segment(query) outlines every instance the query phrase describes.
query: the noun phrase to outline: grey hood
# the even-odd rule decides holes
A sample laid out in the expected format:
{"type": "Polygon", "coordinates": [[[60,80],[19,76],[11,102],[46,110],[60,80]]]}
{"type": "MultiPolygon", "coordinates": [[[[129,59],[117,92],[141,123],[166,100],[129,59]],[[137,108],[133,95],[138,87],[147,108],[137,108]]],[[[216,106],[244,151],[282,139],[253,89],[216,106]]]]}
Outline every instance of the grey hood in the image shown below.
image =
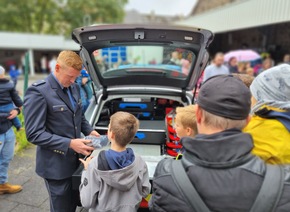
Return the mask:
{"type": "Polygon", "coordinates": [[[140,157],[135,157],[135,159],[132,164],[122,169],[102,171],[98,169],[96,171],[99,176],[104,182],[112,187],[122,191],[126,191],[130,189],[133,186],[137,179],[139,175],[140,171],[140,166],[139,168],[140,162],[140,157]]]}
{"type": "Polygon", "coordinates": [[[80,195],[82,206],[90,210],[88,211],[119,212],[136,212],[139,206],[141,199],[149,194],[151,187],[149,180],[149,178],[147,166],[140,156],[135,155],[135,159],[132,164],[122,169],[102,171],[98,168],[98,157],[93,158],[89,165],[87,170],[83,171],[80,188],[80,195]]]}

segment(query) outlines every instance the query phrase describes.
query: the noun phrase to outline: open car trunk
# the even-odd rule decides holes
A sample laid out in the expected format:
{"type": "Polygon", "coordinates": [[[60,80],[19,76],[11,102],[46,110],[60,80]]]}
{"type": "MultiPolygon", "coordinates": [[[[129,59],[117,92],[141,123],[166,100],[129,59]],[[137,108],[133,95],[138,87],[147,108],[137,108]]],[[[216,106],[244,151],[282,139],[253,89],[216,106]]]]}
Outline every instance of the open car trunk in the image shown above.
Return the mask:
{"type": "MultiPolygon", "coordinates": [[[[110,116],[118,111],[126,111],[136,116],[139,120],[140,125],[135,137],[129,146],[133,149],[134,153],[140,155],[146,162],[148,166],[150,179],[152,179],[158,161],[163,158],[168,156],[166,142],[170,140],[168,132],[168,128],[166,120],[166,116],[173,112],[175,108],[190,104],[190,102],[183,102],[181,97],[164,96],[158,95],[160,96],[139,95],[142,96],[138,98],[133,95],[127,95],[124,97],[117,95],[112,96],[105,100],[100,100],[98,108],[92,105],[88,109],[86,115],[90,114],[90,118],[92,118],[92,114],[96,114],[95,115],[92,121],[95,130],[102,135],[107,133],[110,116]]],[[[78,189],[82,168],[79,172],[74,174],[74,176],[78,182],[74,183],[74,188],[78,189]]],[[[95,150],[92,155],[96,156],[102,150],[109,147],[104,147],[104,148],[95,150]]]]}
{"type": "MultiPolygon", "coordinates": [[[[195,28],[187,28],[174,26],[146,25],[100,25],[78,28],[74,30],[72,36],[75,41],[80,44],[80,55],[93,81],[95,94],[85,114],[87,119],[97,132],[101,134],[107,133],[110,116],[118,111],[126,111],[136,116],[140,122],[140,127],[129,147],[133,149],[134,153],[140,155],[145,161],[148,167],[150,180],[152,180],[156,165],[163,157],[175,157],[181,145],[174,146],[179,140],[174,133],[174,108],[193,104],[196,85],[208,60],[207,48],[213,39],[213,34],[207,30],[195,28]]],[[[73,188],[78,190],[83,169],[82,164],[73,175],[73,188]]],[[[103,149],[95,150],[92,154],[96,156],[103,149]]]]}

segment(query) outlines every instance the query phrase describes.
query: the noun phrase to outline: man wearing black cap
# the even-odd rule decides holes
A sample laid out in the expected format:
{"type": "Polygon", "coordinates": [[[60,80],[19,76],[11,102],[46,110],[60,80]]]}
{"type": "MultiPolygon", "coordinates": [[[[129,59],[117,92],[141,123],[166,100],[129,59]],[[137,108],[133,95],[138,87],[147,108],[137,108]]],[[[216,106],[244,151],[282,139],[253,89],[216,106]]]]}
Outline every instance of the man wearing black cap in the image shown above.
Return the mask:
{"type": "Polygon", "coordinates": [[[290,167],[268,166],[258,157],[250,154],[253,147],[252,136],[241,131],[249,121],[250,103],[251,95],[249,89],[244,85],[242,81],[231,76],[223,75],[210,78],[203,85],[200,90],[197,101],[196,110],[197,125],[199,134],[195,138],[185,137],[181,139],[182,144],[185,149],[185,153],[180,161],[176,161],[171,159],[164,159],[158,164],[154,175],[153,184],[153,193],[149,205],[151,211],[180,211],[187,212],[225,211],[229,212],[236,211],[253,211],[257,212],[262,211],[290,211],[290,167]]]}

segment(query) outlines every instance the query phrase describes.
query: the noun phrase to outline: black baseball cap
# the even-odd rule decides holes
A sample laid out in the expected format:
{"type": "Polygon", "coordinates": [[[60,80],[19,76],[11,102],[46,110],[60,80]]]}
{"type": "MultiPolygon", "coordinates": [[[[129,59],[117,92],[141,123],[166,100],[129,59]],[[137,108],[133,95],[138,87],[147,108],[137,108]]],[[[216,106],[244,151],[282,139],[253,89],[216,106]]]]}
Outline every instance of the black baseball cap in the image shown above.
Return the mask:
{"type": "Polygon", "coordinates": [[[251,104],[251,94],[249,89],[241,80],[234,77],[230,75],[220,75],[209,78],[201,87],[197,99],[197,103],[201,108],[210,113],[218,116],[230,119],[237,120],[242,120],[247,118],[250,112],[251,104]]]}

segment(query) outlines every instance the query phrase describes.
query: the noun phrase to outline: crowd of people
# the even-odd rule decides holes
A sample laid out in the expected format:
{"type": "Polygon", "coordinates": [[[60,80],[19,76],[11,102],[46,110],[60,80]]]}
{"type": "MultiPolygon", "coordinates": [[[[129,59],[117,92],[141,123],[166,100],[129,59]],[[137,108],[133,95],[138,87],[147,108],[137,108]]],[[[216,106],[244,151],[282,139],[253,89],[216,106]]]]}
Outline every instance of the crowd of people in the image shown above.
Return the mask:
{"type": "MultiPolygon", "coordinates": [[[[227,62],[225,60],[224,53],[222,52],[217,52],[210,63],[206,68],[202,77],[202,81],[206,81],[209,78],[215,75],[224,74],[244,74],[248,75],[252,78],[256,77],[257,76],[265,70],[269,69],[275,65],[275,62],[271,59],[270,55],[267,55],[267,57],[261,58],[256,59],[252,61],[238,61],[238,58],[234,56],[230,57],[227,62]]],[[[283,62],[278,64],[287,63],[285,64],[290,64],[290,54],[285,54],[283,60],[283,62]]]]}
{"type": "Polygon", "coordinates": [[[159,162],[154,175],[152,189],[152,196],[149,203],[150,211],[282,211],[290,211],[290,161],[290,72],[289,55],[285,55],[284,62],[275,66],[270,58],[265,59],[261,68],[255,73],[249,63],[244,63],[244,68],[240,70],[237,58],[231,58],[228,64],[224,64],[223,53],[217,53],[210,65],[206,67],[194,110],[197,129],[197,135],[183,134],[179,133],[181,127],[185,132],[192,129],[185,125],[180,124],[180,119],[176,124],[176,131],[180,134],[184,153],[179,163],[170,159],[165,159],[159,162]],[[252,69],[251,74],[247,72],[252,69]]]}
{"type": "Polygon", "coordinates": [[[82,205],[91,211],[137,211],[142,198],[146,198],[152,189],[149,205],[150,211],[256,211],[290,211],[290,61],[277,65],[269,62],[269,58],[264,60],[265,64],[257,71],[247,63],[243,69],[239,68],[239,61],[232,57],[226,65],[222,53],[217,53],[211,64],[205,69],[196,104],[177,108],[175,127],[183,147],[181,160],[169,158],[163,159],[158,163],[151,185],[146,162],[127,146],[133,139],[139,127],[139,121],[131,113],[119,112],[112,115],[108,127],[108,137],[111,143],[110,149],[103,151],[95,158],[89,157],[94,148],[88,145],[89,141],[80,137],[82,132],[85,136],[99,136],[86,119],[84,115],[84,104],[80,100],[83,95],[91,96],[85,86],[90,80],[79,55],[72,51],[61,51],[57,58],[54,69],[45,79],[34,83],[27,89],[23,102],[18,97],[14,86],[4,76],[5,70],[0,67],[0,106],[15,104],[12,108],[7,109],[5,118],[0,117],[0,193],[15,193],[22,190],[22,186],[9,184],[7,175],[9,163],[13,156],[15,136],[12,130],[13,121],[24,105],[25,128],[28,141],[37,145],[36,173],[43,178],[49,195],[51,211],[74,211],[80,199],[82,205]],[[72,175],[78,167],[80,163],[84,164],[79,193],[72,189],[72,175]],[[79,159],[79,154],[89,156],[85,159],[79,159]]]}
{"type": "Polygon", "coordinates": [[[204,82],[199,93],[195,110],[198,133],[195,137],[185,137],[181,139],[185,151],[179,165],[184,168],[189,179],[194,188],[189,192],[192,198],[195,194],[195,198],[189,199],[186,191],[178,181],[182,174],[176,174],[173,169],[177,169],[173,160],[166,159],[160,162],[156,169],[153,181],[153,195],[150,202],[151,211],[286,211],[290,209],[289,163],[290,119],[290,77],[290,65],[282,64],[264,71],[251,82],[250,90],[240,78],[229,75],[217,75],[204,82]],[[276,168],[267,187],[267,176],[272,168],[276,168]],[[281,188],[277,193],[270,194],[275,188],[281,188]],[[275,164],[275,166],[270,166],[266,164],[275,164]],[[173,182],[170,187],[166,185],[173,182]],[[265,190],[261,188],[269,188],[265,190]]]}

